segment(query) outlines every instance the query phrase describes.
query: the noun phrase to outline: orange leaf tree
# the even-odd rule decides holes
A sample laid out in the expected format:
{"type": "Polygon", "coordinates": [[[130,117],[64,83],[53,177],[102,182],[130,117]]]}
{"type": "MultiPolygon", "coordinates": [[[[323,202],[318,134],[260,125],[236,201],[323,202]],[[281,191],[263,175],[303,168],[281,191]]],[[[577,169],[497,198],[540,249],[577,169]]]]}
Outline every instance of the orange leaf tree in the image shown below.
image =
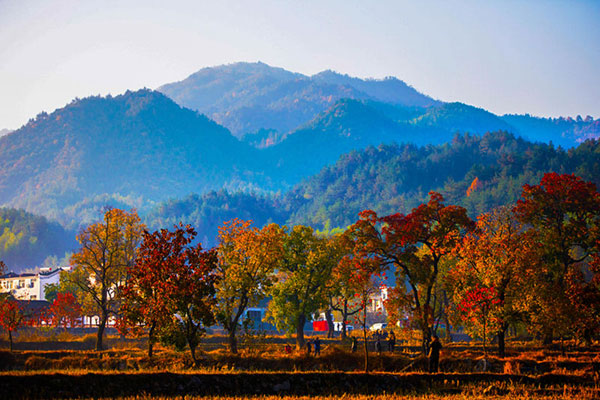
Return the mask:
{"type": "Polygon", "coordinates": [[[430,191],[430,201],[414,209],[408,215],[396,214],[380,217],[373,211],[362,211],[359,220],[351,227],[356,233],[364,252],[372,254],[384,265],[394,267],[398,283],[404,282],[408,286],[410,298],[410,310],[412,319],[422,332],[423,351],[427,352],[433,326],[433,315],[434,293],[442,261],[451,254],[452,250],[465,232],[473,227],[473,223],[468,217],[465,209],[458,206],[444,206],[442,194],[430,191]]]}
{"type": "Polygon", "coordinates": [[[63,275],[67,281],[65,284],[77,287],[82,296],[82,303],[90,305],[100,318],[97,334],[96,347],[97,352],[103,349],[103,335],[109,316],[117,317],[119,307],[121,290],[125,284],[127,276],[127,269],[134,264],[144,225],[135,211],[128,212],[118,209],[108,209],[105,213],[102,221],[90,225],[81,232],[77,237],[82,248],[71,256],[70,263],[74,268],[71,273],[63,275]]]}
{"type": "Polygon", "coordinates": [[[530,227],[529,233],[534,241],[538,243],[540,259],[536,292],[534,307],[535,323],[537,330],[544,335],[547,341],[551,340],[554,332],[559,332],[562,336],[570,331],[583,331],[583,335],[589,337],[590,333],[587,322],[579,320],[572,310],[574,297],[569,296],[568,277],[579,275],[577,271],[587,270],[587,265],[598,251],[597,242],[598,225],[600,224],[600,196],[594,184],[574,175],[546,173],[538,185],[524,185],[522,197],[517,203],[515,211],[519,219],[530,227]],[[556,324],[556,315],[568,317],[563,324],[556,324]]]}
{"type": "Polygon", "coordinates": [[[498,350],[501,357],[505,355],[505,334],[510,324],[519,322],[523,318],[522,307],[518,306],[523,300],[523,296],[532,283],[528,278],[527,269],[536,261],[535,252],[531,252],[533,247],[524,233],[523,228],[509,208],[501,207],[491,212],[479,216],[476,225],[476,229],[467,234],[456,248],[456,262],[450,270],[447,280],[447,286],[453,295],[454,311],[458,311],[458,316],[463,318],[462,322],[475,333],[481,336],[481,327],[480,320],[464,319],[465,312],[464,301],[475,288],[493,288],[499,302],[491,303],[489,311],[495,321],[485,328],[495,329],[498,339],[498,350]]]}
{"type": "Polygon", "coordinates": [[[237,347],[236,330],[245,310],[249,307],[256,306],[266,295],[274,280],[274,272],[283,253],[283,245],[284,231],[276,224],[271,224],[260,229],[251,226],[251,221],[234,220],[225,223],[219,230],[218,262],[217,271],[219,279],[216,285],[216,301],[214,306],[216,319],[220,322],[228,333],[229,348],[232,353],[237,353],[237,347]]]}

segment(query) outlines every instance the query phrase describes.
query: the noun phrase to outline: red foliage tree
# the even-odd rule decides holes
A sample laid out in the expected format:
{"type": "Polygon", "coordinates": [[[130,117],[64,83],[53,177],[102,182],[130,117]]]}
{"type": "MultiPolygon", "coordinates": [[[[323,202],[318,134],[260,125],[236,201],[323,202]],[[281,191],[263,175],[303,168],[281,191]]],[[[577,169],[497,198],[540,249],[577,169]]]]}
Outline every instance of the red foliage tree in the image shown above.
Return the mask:
{"type": "Polygon", "coordinates": [[[342,240],[346,243],[344,247],[351,252],[343,257],[335,268],[338,276],[342,277],[347,281],[344,282],[346,297],[353,293],[356,310],[356,319],[361,326],[363,332],[364,354],[364,368],[365,372],[369,372],[369,361],[367,335],[367,306],[372,295],[378,291],[380,278],[383,272],[383,267],[380,258],[366,251],[362,240],[364,239],[363,232],[356,225],[349,228],[344,234],[342,240]]]}
{"type": "Polygon", "coordinates": [[[409,215],[395,214],[379,218],[375,212],[369,210],[361,212],[360,219],[352,227],[358,238],[363,253],[371,255],[384,265],[394,267],[398,282],[406,282],[409,288],[411,317],[422,332],[423,350],[427,352],[433,326],[434,289],[436,285],[441,263],[446,256],[450,254],[464,233],[473,227],[473,223],[468,217],[465,209],[458,206],[445,206],[443,196],[435,192],[430,192],[430,201],[417,207],[409,215]]]}
{"type": "Polygon", "coordinates": [[[0,300],[0,326],[8,332],[10,351],[13,352],[13,332],[17,331],[21,327],[27,323],[27,319],[23,309],[17,300],[16,300],[11,297],[7,297],[0,300]]]}
{"type": "Polygon", "coordinates": [[[587,265],[598,251],[597,235],[600,222],[600,195],[593,183],[585,181],[574,175],[560,175],[556,173],[546,173],[538,185],[524,185],[522,196],[514,210],[523,223],[530,225],[529,233],[535,241],[539,243],[540,263],[535,275],[538,279],[535,286],[537,303],[536,322],[547,341],[551,340],[554,331],[561,330],[561,335],[568,331],[583,331],[583,335],[589,337],[590,333],[588,323],[593,321],[579,321],[571,311],[575,305],[572,300],[577,300],[577,296],[569,295],[569,291],[578,290],[576,285],[569,289],[569,277],[574,279],[573,283],[581,282],[581,274],[586,271],[587,265]],[[565,322],[560,327],[556,322],[556,316],[561,316],[565,322]]]}
{"type": "Polygon", "coordinates": [[[466,292],[464,296],[457,306],[458,310],[461,315],[463,322],[477,335],[483,339],[483,343],[484,353],[487,354],[486,345],[487,334],[490,328],[497,331],[498,327],[499,319],[494,315],[500,307],[502,302],[499,298],[497,293],[494,287],[482,287],[478,285],[466,292]]]}
{"type": "Polygon", "coordinates": [[[214,322],[210,307],[214,301],[214,287],[216,260],[215,251],[203,251],[201,244],[191,245],[197,233],[191,226],[181,224],[172,231],[164,229],[151,233],[144,231],[143,240],[134,265],[128,269],[129,279],[123,293],[124,301],[121,307],[124,317],[120,324],[120,329],[124,331],[132,328],[138,331],[142,327],[148,330],[149,341],[148,353],[151,358],[157,330],[170,337],[183,337],[189,348],[193,359],[196,363],[195,350],[199,342],[199,337],[206,326],[214,322]]]}
{"type": "Polygon", "coordinates": [[[49,311],[55,325],[58,326],[62,325],[65,330],[69,326],[73,327],[78,324],[82,314],[82,310],[81,306],[77,301],[75,297],[72,293],[66,292],[68,293],[58,293],[56,298],[51,305],[49,311]]]}

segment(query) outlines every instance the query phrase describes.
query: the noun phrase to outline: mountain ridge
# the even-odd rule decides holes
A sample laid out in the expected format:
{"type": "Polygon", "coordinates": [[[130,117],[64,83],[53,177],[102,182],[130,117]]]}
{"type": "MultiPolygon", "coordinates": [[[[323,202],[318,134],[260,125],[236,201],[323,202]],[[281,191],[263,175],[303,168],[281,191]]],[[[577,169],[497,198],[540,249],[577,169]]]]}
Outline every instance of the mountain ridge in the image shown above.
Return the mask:
{"type": "Polygon", "coordinates": [[[244,134],[257,131],[261,128],[287,132],[308,121],[341,98],[372,99],[377,101],[381,97],[394,99],[399,103],[404,98],[409,98],[409,106],[415,103],[433,105],[436,101],[418,92],[398,79],[372,80],[363,80],[332,72],[325,71],[311,76],[290,72],[278,67],[274,67],[259,63],[237,63],[201,69],[180,81],[160,86],[157,90],[167,95],[179,104],[206,114],[232,131],[234,135],[240,137],[244,134]],[[262,125],[236,120],[236,116],[251,113],[256,120],[264,121],[262,125]],[[402,89],[402,96],[393,97],[389,90],[402,89]],[[394,88],[383,88],[392,84],[394,88]],[[221,90],[215,93],[215,86],[221,90]],[[256,114],[266,114],[264,118],[256,114]],[[292,111],[299,113],[297,117],[292,111]]]}

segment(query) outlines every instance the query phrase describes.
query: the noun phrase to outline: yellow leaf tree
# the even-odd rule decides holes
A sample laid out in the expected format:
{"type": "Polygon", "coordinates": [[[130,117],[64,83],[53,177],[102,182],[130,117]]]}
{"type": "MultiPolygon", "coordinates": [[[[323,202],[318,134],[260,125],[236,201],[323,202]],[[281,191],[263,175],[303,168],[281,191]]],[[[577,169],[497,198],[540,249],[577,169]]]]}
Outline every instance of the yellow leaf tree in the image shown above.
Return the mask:
{"type": "Polygon", "coordinates": [[[214,307],[216,319],[223,324],[224,329],[228,332],[229,349],[233,353],[237,353],[237,347],[236,330],[245,310],[249,307],[257,305],[266,295],[267,291],[272,285],[274,278],[274,271],[282,255],[284,232],[277,224],[271,224],[260,229],[251,226],[251,221],[234,220],[225,223],[219,230],[218,264],[217,273],[219,278],[216,287],[216,302],[214,307]]]}
{"type": "Polygon", "coordinates": [[[120,292],[126,281],[127,271],[134,264],[138,247],[141,241],[144,226],[135,210],[128,212],[118,209],[107,209],[101,221],[90,225],[81,232],[77,237],[81,246],[78,252],[72,255],[70,262],[74,269],[70,274],[64,275],[68,282],[78,288],[83,299],[83,303],[89,305],[99,317],[96,346],[97,352],[103,349],[103,335],[109,317],[116,316],[119,308],[120,292]]]}

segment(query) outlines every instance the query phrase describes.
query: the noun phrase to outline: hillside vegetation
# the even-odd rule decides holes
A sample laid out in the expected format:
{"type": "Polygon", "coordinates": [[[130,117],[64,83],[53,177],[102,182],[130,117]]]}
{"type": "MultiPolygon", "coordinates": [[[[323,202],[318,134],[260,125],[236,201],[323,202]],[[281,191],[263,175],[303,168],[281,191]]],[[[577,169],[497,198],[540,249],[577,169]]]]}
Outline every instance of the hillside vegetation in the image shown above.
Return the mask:
{"type": "Polygon", "coordinates": [[[194,196],[181,200],[173,200],[148,214],[151,225],[160,225],[162,221],[176,222],[162,216],[177,215],[179,219],[193,221],[203,226],[197,210],[210,210],[210,220],[225,221],[231,216],[253,219],[260,225],[269,220],[266,216],[270,212],[275,222],[283,220],[290,224],[308,224],[320,229],[344,227],[355,222],[359,212],[370,208],[381,214],[407,212],[426,200],[428,193],[433,190],[442,193],[450,204],[464,205],[473,217],[500,205],[512,204],[520,197],[523,184],[536,184],[545,172],[574,173],[600,186],[600,142],[595,140],[587,141],[569,151],[547,144],[533,143],[504,132],[494,132],[482,136],[458,135],[449,143],[435,146],[393,145],[372,146],[362,151],[355,151],[343,156],[333,165],[297,185],[284,195],[267,197],[261,196],[220,194],[208,196],[194,196]],[[175,214],[166,212],[170,209],[180,210],[175,214]]]}
{"type": "Polygon", "coordinates": [[[10,270],[16,271],[41,265],[48,256],[62,257],[66,251],[72,251],[76,248],[75,232],[66,230],[58,223],[48,221],[45,217],[33,215],[22,210],[7,208],[0,208],[0,260],[4,261],[10,270]]]}

